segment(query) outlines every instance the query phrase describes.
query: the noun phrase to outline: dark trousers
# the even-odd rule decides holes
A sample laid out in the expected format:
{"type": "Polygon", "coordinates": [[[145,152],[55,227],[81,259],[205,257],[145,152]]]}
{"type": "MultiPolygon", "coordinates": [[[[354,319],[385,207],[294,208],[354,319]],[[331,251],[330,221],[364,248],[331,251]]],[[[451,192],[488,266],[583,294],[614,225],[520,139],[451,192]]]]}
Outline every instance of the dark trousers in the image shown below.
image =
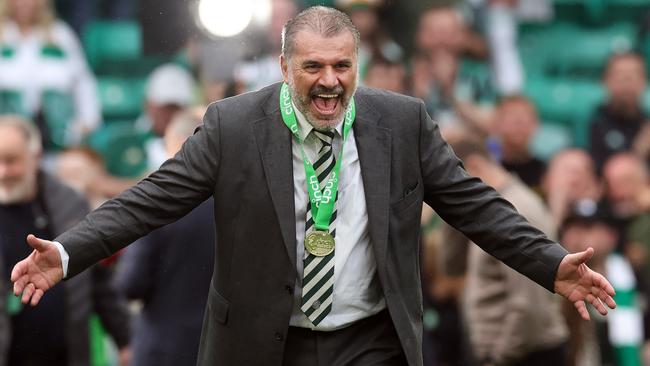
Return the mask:
{"type": "Polygon", "coordinates": [[[314,331],[303,328],[290,327],[286,342],[283,366],[408,366],[398,337],[388,311],[385,310],[375,315],[357,322],[345,328],[329,332],[314,331]]]}

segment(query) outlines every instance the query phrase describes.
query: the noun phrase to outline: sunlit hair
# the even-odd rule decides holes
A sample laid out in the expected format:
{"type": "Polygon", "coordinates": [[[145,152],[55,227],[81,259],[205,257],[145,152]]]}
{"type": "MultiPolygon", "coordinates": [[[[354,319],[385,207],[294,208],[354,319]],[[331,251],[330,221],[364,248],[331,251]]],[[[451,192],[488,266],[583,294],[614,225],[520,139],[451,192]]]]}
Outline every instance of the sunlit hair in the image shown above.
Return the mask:
{"type": "Polygon", "coordinates": [[[338,35],[347,30],[353,35],[355,42],[355,48],[358,52],[360,41],[360,35],[358,30],[351,20],[348,15],[336,9],[322,6],[315,6],[306,9],[287,22],[284,27],[282,33],[282,53],[286,58],[290,58],[295,48],[295,37],[298,32],[305,30],[309,30],[325,37],[332,37],[338,35]]]}
{"type": "Polygon", "coordinates": [[[19,116],[11,115],[0,116],[0,128],[6,126],[12,127],[20,131],[24,136],[26,140],[28,148],[31,153],[38,154],[42,151],[42,143],[41,134],[35,124],[19,116]]]}
{"type": "MultiPolygon", "coordinates": [[[[56,19],[56,14],[50,0],[37,0],[37,5],[38,7],[36,19],[34,26],[43,28],[47,32],[55,21],[56,19]]],[[[12,15],[9,7],[8,0],[0,0],[0,24],[3,25],[8,21],[12,19],[12,15]]]]}

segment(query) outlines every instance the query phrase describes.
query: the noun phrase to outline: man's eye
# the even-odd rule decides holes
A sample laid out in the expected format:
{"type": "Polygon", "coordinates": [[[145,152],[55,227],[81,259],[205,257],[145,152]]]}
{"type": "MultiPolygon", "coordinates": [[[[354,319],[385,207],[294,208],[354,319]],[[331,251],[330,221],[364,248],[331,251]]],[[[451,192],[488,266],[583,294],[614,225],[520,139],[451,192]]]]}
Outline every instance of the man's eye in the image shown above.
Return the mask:
{"type": "Polygon", "coordinates": [[[305,68],[308,72],[314,72],[319,70],[319,66],[317,65],[306,65],[305,68]]]}

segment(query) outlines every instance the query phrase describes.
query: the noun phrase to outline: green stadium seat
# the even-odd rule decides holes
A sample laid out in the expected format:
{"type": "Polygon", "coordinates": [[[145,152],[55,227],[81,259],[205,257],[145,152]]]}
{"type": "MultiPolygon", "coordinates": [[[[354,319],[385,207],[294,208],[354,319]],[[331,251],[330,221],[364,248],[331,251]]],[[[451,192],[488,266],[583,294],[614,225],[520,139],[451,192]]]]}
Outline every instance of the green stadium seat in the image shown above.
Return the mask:
{"type": "Polygon", "coordinates": [[[47,127],[47,136],[45,136],[46,148],[50,150],[60,150],[70,145],[69,136],[69,128],[74,121],[75,111],[73,97],[69,94],[54,90],[47,90],[41,95],[42,115],[47,127]]]}
{"type": "Polygon", "coordinates": [[[100,77],[98,81],[99,95],[104,119],[134,119],[141,113],[146,80],[142,79],[131,79],[112,77],[100,77]]]}
{"type": "Polygon", "coordinates": [[[144,147],[145,142],[149,135],[136,130],[131,122],[120,123],[117,122],[105,124],[98,130],[91,135],[88,140],[88,145],[96,151],[103,157],[108,172],[115,176],[136,178],[145,172],[147,167],[146,153],[144,147]]]}
{"type": "Polygon", "coordinates": [[[573,145],[572,133],[571,129],[563,125],[551,122],[542,122],[538,128],[531,142],[530,149],[532,155],[542,160],[547,161],[559,151],[573,145]]]}
{"type": "Polygon", "coordinates": [[[11,114],[24,116],[26,117],[27,115],[23,105],[23,98],[22,94],[18,91],[14,90],[6,90],[0,90],[0,114],[11,114]]]}
{"type": "Polygon", "coordinates": [[[571,129],[574,145],[581,147],[586,147],[588,142],[589,122],[592,115],[605,96],[605,92],[601,84],[595,81],[564,79],[531,78],[526,82],[525,93],[538,107],[542,120],[556,121],[565,125],[571,129]]]}
{"type": "Polygon", "coordinates": [[[637,42],[637,30],[633,23],[617,23],[604,27],[583,27],[567,23],[555,23],[548,26],[535,28],[525,31],[520,38],[519,42],[523,63],[528,73],[542,73],[546,75],[557,77],[572,77],[599,78],[608,58],[614,53],[632,50],[637,42]]]}
{"type": "Polygon", "coordinates": [[[83,29],[82,36],[82,41],[87,58],[93,70],[97,71],[102,65],[116,61],[125,60],[134,60],[142,55],[142,35],[141,29],[138,23],[134,21],[110,21],[100,20],[92,22],[83,29]]]}

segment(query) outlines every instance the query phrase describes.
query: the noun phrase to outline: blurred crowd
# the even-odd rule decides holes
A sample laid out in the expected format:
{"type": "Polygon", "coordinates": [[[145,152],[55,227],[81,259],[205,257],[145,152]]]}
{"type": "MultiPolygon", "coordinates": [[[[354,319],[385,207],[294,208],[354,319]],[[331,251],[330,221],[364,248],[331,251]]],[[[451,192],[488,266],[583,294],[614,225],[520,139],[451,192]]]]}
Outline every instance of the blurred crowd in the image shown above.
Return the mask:
{"type": "MultiPolygon", "coordinates": [[[[201,122],[207,104],[279,81],[280,32],[285,22],[304,7],[321,4],[337,7],[348,13],[361,33],[359,72],[361,84],[421,98],[469,173],[492,185],[534,225],[573,252],[593,247],[595,253],[589,265],[607,276],[616,290],[618,307],[606,319],[593,310],[591,323],[582,321],[572,306],[487,255],[428,208],[423,208],[421,241],[424,306],[424,353],[426,366],[449,365],[650,365],[650,128],[645,49],[650,50],[650,5],[635,0],[571,1],[531,0],[400,1],[364,0],[304,1],[272,0],[270,22],[232,39],[214,39],[189,26],[181,32],[173,27],[167,31],[187,35],[177,50],[155,54],[131,53],[129,31],[155,21],[156,5],[169,10],[168,2],[126,1],[0,0],[0,365],[194,365],[214,256],[212,206],[208,201],[176,223],[156,231],[89,271],[50,291],[38,308],[23,307],[9,292],[11,266],[31,251],[23,242],[27,232],[51,239],[77,222],[87,212],[141,179],[176,153],[201,122]],[[580,45],[568,39],[560,49],[546,48],[539,60],[524,60],[521,37],[555,25],[586,24],[596,38],[601,28],[634,24],[635,42],[605,52],[601,63],[586,72],[603,96],[590,106],[585,121],[554,121],[547,108],[564,89],[542,94],[534,82],[545,72],[531,65],[550,59],[549,64],[580,45]],[[29,349],[35,331],[43,342],[41,350],[29,349]],[[607,5],[619,2],[626,11],[608,13],[607,5]],[[123,38],[102,37],[100,30],[112,29],[123,38]]],[[[570,87],[585,83],[581,68],[578,76],[562,79],[570,87]]],[[[572,100],[577,103],[591,97],[578,93],[572,100]]]]}

